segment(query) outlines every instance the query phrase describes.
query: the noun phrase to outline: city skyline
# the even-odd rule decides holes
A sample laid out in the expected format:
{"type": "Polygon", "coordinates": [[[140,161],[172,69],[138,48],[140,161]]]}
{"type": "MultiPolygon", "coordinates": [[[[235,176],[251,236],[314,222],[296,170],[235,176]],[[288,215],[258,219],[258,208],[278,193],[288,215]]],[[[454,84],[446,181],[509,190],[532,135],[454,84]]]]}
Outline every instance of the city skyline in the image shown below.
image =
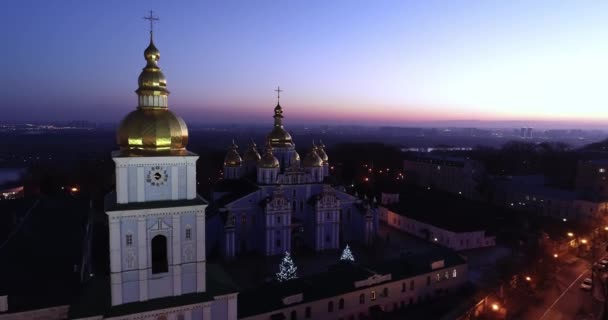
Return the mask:
{"type": "Polygon", "coordinates": [[[494,4],[463,1],[448,4],[439,2],[384,2],[373,6],[361,2],[319,3],[314,6],[292,3],[257,2],[253,4],[230,2],[221,4],[184,2],[177,8],[158,2],[116,2],[109,6],[93,3],[42,3],[24,1],[9,3],[11,15],[2,20],[7,33],[8,56],[5,60],[9,82],[3,88],[6,101],[15,111],[4,119],[9,121],[74,120],[79,119],[116,122],[136,107],[136,78],[144,63],[142,54],[148,40],[146,23],[141,19],[150,7],[162,18],[155,30],[155,42],[161,53],[160,65],[168,79],[169,107],[191,122],[268,122],[276,99],[273,91],[279,84],[284,90],[282,102],[289,122],[344,123],[391,125],[468,120],[485,121],[555,122],[600,127],[608,120],[608,112],[601,110],[608,100],[601,93],[602,76],[608,65],[602,58],[608,53],[608,47],[596,39],[607,28],[600,15],[606,4],[598,1],[583,7],[572,3],[549,2],[494,4]],[[110,6],[121,10],[106,10],[110,6]]]}

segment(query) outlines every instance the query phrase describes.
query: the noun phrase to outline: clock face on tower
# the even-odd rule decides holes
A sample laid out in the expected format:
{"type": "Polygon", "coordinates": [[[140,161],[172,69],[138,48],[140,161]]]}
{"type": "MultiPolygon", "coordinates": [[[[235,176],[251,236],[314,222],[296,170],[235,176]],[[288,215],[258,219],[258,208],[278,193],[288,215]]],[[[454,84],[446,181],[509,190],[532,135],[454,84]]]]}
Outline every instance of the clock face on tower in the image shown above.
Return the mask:
{"type": "Polygon", "coordinates": [[[146,181],[148,183],[152,185],[153,186],[159,186],[164,184],[167,182],[168,178],[167,170],[159,166],[155,166],[150,169],[147,176],[146,181]]]}

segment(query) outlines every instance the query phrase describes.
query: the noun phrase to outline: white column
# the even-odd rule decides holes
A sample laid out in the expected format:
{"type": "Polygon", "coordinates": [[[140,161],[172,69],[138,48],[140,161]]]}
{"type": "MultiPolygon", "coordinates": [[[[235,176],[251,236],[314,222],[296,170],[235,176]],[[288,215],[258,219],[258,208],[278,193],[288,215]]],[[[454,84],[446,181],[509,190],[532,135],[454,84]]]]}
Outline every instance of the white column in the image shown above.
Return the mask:
{"type": "Polygon", "coordinates": [[[203,304],[203,320],[211,320],[211,302],[203,304]]]}
{"type": "Polygon", "coordinates": [[[205,261],[206,257],[205,246],[205,206],[203,206],[202,210],[196,212],[196,250],[197,272],[197,287],[196,292],[204,292],[206,289],[206,284],[205,261]]]}
{"type": "Polygon", "coordinates": [[[115,218],[109,217],[110,221],[110,248],[111,270],[111,293],[112,305],[118,305],[122,303],[122,278],[121,239],[120,220],[115,218]]]}
{"type": "Polygon", "coordinates": [[[228,300],[227,307],[228,308],[227,313],[227,320],[237,320],[237,298],[236,294],[231,296],[228,300]]]}
{"type": "Polygon", "coordinates": [[[172,195],[171,199],[173,200],[177,200],[178,198],[178,188],[179,184],[178,179],[178,167],[176,166],[172,166],[171,169],[171,183],[172,195]]]}
{"type": "Polygon", "coordinates": [[[172,246],[173,284],[173,295],[180,295],[182,290],[181,289],[182,280],[181,277],[181,223],[179,214],[172,217],[172,246]]]}
{"type": "Polygon", "coordinates": [[[138,258],[139,280],[139,300],[144,301],[148,300],[148,245],[147,232],[146,219],[143,217],[139,217],[137,221],[138,233],[137,231],[138,239],[137,237],[138,258]]]}
{"type": "Polygon", "coordinates": [[[145,193],[144,184],[145,180],[144,175],[144,167],[137,167],[137,202],[144,202],[145,200],[145,193]]]}
{"type": "Polygon", "coordinates": [[[117,163],[116,170],[116,180],[117,178],[116,187],[117,203],[128,203],[128,171],[126,167],[119,167],[117,163]]]}
{"type": "Polygon", "coordinates": [[[186,176],[187,182],[187,199],[194,199],[196,196],[196,168],[195,163],[188,163],[187,168],[187,172],[186,176]]]}

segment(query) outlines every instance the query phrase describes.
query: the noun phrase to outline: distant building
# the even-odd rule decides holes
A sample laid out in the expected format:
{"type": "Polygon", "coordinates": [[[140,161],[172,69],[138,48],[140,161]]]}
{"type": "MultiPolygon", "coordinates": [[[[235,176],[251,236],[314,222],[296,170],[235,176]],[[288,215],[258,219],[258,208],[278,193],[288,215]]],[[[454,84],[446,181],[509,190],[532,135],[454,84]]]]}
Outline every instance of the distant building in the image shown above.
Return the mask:
{"type": "Polygon", "coordinates": [[[425,188],[437,189],[455,194],[461,195],[472,200],[480,196],[477,188],[483,176],[485,171],[482,164],[472,159],[421,154],[417,154],[411,158],[404,161],[404,169],[406,182],[425,188]]]}
{"type": "Polygon", "coordinates": [[[464,250],[495,245],[495,236],[490,234],[490,230],[494,230],[493,221],[489,220],[488,216],[495,212],[496,208],[488,204],[467,200],[448,194],[424,190],[407,190],[402,193],[398,203],[392,203],[380,207],[380,218],[390,226],[417,237],[456,250],[464,250]]]}
{"type": "Polygon", "coordinates": [[[532,131],[533,129],[529,127],[524,127],[520,129],[520,137],[524,139],[531,139],[532,137],[532,131]]]}
{"type": "Polygon", "coordinates": [[[601,201],[608,200],[608,160],[588,160],[584,161],[578,161],[577,170],[575,181],[575,188],[579,193],[580,191],[585,198],[601,201]]]}
{"type": "Polygon", "coordinates": [[[536,213],[540,215],[563,219],[583,220],[594,219],[603,219],[608,212],[608,202],[604,201],[594,201],[586,199],[579,191],[555,188],[545,185],[544,177],[539,175],[533,175],[531,176],[513,176],[496,180],[493,202],[500,205],[536,213]]]}

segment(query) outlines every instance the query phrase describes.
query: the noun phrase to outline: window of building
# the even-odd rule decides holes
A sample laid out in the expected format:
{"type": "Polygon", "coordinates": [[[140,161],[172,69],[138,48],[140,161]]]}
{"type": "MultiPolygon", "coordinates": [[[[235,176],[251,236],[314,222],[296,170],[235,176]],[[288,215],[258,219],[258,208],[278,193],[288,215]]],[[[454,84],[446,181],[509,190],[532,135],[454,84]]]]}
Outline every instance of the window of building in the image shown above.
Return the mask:
{"type": "Polygon", "coordinates": [[[342,297],[339,301],[339,307],[338,305],[339,310],[345,309],[344,308],[344,300],[342,297]]]}
{"type": "Polygon", "coordinates": [[[351,209],[348,209],[347,212],[347,220],[350,221],[351,217],[351,209]]]}
{"type": "Polygon", "coordinates": [[[152,244],[151,242],[152,252],[152,274],[166,272],[168,271],[167,248],[167,240],[165,236],[161,235],[157,235],[152,238],[152,244]]]}
{"type": "Polygon", "coordinates": [[[383,297],[388,297],[388,288],[386,287],[384,288],[383,289],[383,297]]]}
{"type": "Polygon", "coordinates": [[[247,219],[246,215],[242,215],[241,218],[241,223],[242,225],[246,225],[247,219]]]}
{"type": "Polygon", "coordinates": [[[436,275],[436,280],[437,282],[441,281],[441,276],[438,272],[436,275]]]}
{"type": "Polygon", "coordinates": [[[185,239],[187,240],[191,240],[192,238],[192,232],[191,228],[186,228],[185,231],[185,239]]]}
{"type": "Polygon", "coordinates": [[[406,283],[404,282],[402,282],[402,285],[401,292],[405,292],[406,290],[406,283]]]}
{"type": "Polygon", "coordinates": [[[431,282],[431,277],[429,276],[427,276],[427,282],[426,280],[427,286],[430,286],[431,282]]]}
{"type": "Polygon", "coordinates": [[[275,241],[276,247],[281,247],[281,240],[280,239],[276,239],[275,241]]]}
{"type": "Polygon", "coordinates": [[[326,220],[330,220],[330,214],[328,211],[326,214],[326,220]]]}
{"type": "Polygon", "coordinates": [[[331,236],[327,235],[325,237],[325,242],[328,243],[330,242],[330,237],[331,236]]]}
{"type": "Polygon", "coordinates": [[[279,216],[277,216],[276,219],[277,224],[280,224],[281,222],[281,217],[279,216]]]}
{"type": "Polygon", "coordinates": [[[305,308],[305,317],[306,319],[310,319],[311,317],[311,307],[309,306],[305,308]]]}
{"type": "Polygon", "coordinates": [[[295,211],[296,211],[297,202],[298,201],[294,200],[292,202],[292,210],[295,211]]]}
{"type": "Polygon", "coordinates": [[[300,200],[300,211],[303,211],[303,200],[300,200]]]}
{"type": "Polygon", "coordinates": [[[375,290],[372,290],[371,293],[371,300],[374,301],[376,300],[376,294],[375,290]]]}
{"type": "Polygon", "coordinates": [[[296,196],[296,189],[293,189],[292,192],[292,196],[295,200],[296,196]]]}
{"type": "Polygon", "coordinates": [[[444,277],[445,279],[449,279],[449,272],[447,271],[445,271],[444,277]]]}
{"type": "Polygon", "coordinates": [[[125,239],[126,245],[127,246],[132,246],[133,244],[133,235],[131,234],[127,234],[126,237],[126,241],[125,239]]]}
{"type": "Polygon", "coordinates": [[[291,312],[290,319],[293,320],[297,320],[297,312],[298,311],[294,310],[292,311],[291,312]]]}
{"type": "Polygon", "coordinates": [[[410,283],[410,290],[414,290],[415,286],[414,285],[414,280],[411,280],[410,283]]]}
{"type": "Polygon", "coordinates": [[[330,313],[334,311],[334,306],[333,301],[329,301],[328,304],[328,312],[330,312],[330,313]]]}
{"type": "Polygon", "coordinates": [[[452,277],[455,278],[457,277],[457,270],[455,269],[453,269],[452,273],[452,277]]]}

